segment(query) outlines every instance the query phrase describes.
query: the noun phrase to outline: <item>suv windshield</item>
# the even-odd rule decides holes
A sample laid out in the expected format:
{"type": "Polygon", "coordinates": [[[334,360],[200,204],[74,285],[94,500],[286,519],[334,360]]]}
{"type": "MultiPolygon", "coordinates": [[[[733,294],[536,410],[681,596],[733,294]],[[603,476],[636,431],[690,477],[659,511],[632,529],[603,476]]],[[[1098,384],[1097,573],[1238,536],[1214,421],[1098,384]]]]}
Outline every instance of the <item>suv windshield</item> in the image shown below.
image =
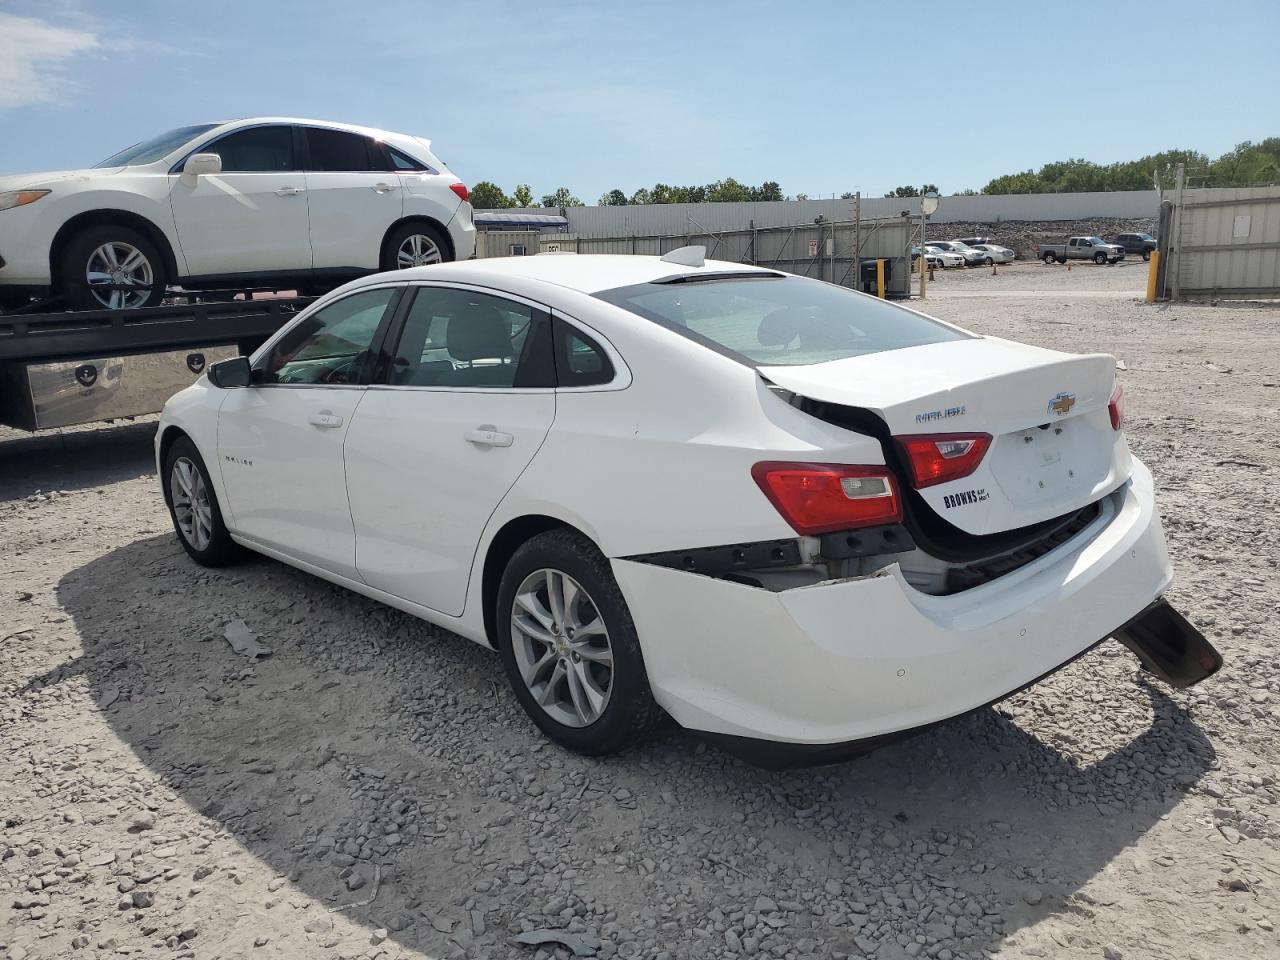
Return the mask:
{"type": "Polygon", "coordinates": [[[970,336],[909,310],[861,293],[813,280],[744,274],[742,278],[699,280],[696,276],[679,283],[651,282],[599,292],[596,297],[670,329],[723,354],[752,366],[813,364],[925,344],[965,339],[970,336]]]}
{"type": "Polygon", "coordinates": [[[175,150],[193,138],[209,131],[220,124],[209,123],[177,128],[127,148],[99,163],[94,166],[98,168],[146,164],[157,161],[175,150]]]}

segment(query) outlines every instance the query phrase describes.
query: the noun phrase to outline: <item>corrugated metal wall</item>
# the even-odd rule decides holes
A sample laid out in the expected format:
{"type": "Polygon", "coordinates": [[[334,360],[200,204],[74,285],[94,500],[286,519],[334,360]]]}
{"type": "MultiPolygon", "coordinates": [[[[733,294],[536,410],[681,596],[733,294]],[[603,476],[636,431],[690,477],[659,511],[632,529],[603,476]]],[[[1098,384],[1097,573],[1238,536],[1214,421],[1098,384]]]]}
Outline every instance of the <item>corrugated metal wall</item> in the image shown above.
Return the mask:
{"type": "Polygon", "coordinates": [[[1280,294],[1280,186],[1248,188],[1206,188],[1182,190],[1180,200],[1175,197],[1174,236],[1167,254],[1166,293],[1175,297],[1199,297],[1242,298],[1280,294]]]}
{"type": "MultiPolygon", "coordinates": [[[[567,232],[581,236],[678,235],[687,233],[747,229],[754,223],[756,227],[783,226],[810,223],[820,215],[827,220],[851,220],[854,216],[854,200],[819,200],[739,203],[665,204],[609,207],[573,207],[563,210],[569,221],[567,232]]],[[[1160,196],[1154,191],[1094,193],[961,196],[942,197],[937,212],[930,217],[930,223],[967,222],[993,222],[1007,220],[1069,220],[1102,217],[1156,217],[1160,196]]],[[[861,215],[864,220],[897,217],[905,209],[919,216],[918,198],[862,198],[861,215]]],[[[544,208],[504,210],[509,213],[546,213],[544,208]]]]}
{"type": "Polygon", "coordinates": [[[886,289],[891,294],[908,295],[910,280],[906,266],[910,227],[906,222],[896,219],[860,223],[840,222],[668,236],[618,236],[612,237],[542,234],[541,249],[582,254],[619,254],[662,255],[684,245],[705,245],[708,259],[754,264],[853,287],[863,286],[854,267],[854,246],[861,241],[861,260],[887,259],[891,264],[886,289]]]}

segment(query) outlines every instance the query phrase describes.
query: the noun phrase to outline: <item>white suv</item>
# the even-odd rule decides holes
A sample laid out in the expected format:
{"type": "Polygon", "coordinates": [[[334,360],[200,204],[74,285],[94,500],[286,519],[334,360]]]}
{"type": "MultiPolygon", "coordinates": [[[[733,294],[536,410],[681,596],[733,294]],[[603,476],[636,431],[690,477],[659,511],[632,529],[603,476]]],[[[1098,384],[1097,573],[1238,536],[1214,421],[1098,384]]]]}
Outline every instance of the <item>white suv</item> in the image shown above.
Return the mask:
{"type": "Polygon", "coordinates": [[[471,258],[475,235],[467,187],[434,156],[426,139],[346,124],[282,118],[258,118],[181,127],[130,147],[89,169],[0,177],[0,310],[52,292],[68,306],[91,309],[150,306],[159,302],[168,286],[204,289],[253,285],[320,290],[373,271],[471,258]]]}

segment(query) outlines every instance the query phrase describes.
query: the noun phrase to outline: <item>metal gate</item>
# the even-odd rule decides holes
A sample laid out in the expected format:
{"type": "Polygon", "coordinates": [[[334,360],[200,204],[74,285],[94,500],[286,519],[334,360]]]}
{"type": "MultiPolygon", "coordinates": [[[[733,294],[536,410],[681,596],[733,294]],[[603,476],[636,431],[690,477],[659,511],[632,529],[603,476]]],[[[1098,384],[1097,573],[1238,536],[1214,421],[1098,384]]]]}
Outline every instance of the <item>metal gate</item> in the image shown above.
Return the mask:
{"type": "Polygon", "coordinates": [[[1157,282],[1160,295],[1176,300],[1186,298],[1243,299],[1280,296],[1280,186],[1231,188],[1183,188],[1183,172],[1179,170],[1178,184],[1162,203],[1160,236],[1161,268],[1157,282]]]}

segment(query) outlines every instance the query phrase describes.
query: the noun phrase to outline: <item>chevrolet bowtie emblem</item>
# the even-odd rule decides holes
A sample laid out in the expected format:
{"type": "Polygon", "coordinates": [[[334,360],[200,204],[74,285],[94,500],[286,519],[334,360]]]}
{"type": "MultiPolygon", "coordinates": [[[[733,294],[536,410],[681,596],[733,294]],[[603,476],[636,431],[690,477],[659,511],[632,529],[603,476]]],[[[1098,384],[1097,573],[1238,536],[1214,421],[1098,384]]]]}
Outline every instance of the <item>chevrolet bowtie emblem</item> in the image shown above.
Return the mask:
{"type": "Polygon", "coordinates": [[[1065,392],[1059,392],[1050,402],[1048,406],[1049,411],[1058,415],[1063,416],[1070,412],[1076,401],[1075,395],[1065,392]]]}

